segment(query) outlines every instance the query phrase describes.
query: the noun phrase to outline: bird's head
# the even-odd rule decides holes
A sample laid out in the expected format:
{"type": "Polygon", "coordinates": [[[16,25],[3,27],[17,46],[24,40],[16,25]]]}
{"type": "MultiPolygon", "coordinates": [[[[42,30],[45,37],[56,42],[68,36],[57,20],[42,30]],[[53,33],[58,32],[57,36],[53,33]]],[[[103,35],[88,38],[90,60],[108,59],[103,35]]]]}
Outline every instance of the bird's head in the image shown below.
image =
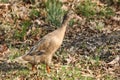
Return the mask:
{"type": "Polygon", "coordinates": [[[70,11],[67,11],[63,17],[63,19],[62,24],[66,24],[68,22],[72,19],[77,19],[81,20],[81,16],[80,18],[73,10],[68,10],[70,11]]]}

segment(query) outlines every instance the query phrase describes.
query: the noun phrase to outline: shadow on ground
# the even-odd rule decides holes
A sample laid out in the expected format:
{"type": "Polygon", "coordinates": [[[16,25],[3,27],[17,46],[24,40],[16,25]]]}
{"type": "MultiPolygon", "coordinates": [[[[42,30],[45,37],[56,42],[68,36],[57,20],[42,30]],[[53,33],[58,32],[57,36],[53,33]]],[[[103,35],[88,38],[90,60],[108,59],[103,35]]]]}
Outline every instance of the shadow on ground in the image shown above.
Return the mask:
{"type": "Polygon", "coordinates": [[[12,63],[3,62],[1,63],[0,64],[0,71],[5,72],[16,70],[20,70],[24,69],[28,70],[28,68],[20,64],[11,62],[12,63]]]}

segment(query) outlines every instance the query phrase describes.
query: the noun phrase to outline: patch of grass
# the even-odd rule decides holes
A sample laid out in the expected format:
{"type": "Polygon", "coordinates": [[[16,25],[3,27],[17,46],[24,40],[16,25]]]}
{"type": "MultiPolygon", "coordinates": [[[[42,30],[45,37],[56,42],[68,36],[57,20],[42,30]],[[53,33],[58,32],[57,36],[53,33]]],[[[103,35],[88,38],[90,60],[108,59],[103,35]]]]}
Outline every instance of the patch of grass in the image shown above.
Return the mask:
{"type": "Polygon", "coordinates": [[[31,18],[36,18],[40,16],[40,12],[38,10],[34,9],[32,9],[29,14],[31,18]]]}
{"type": "Polygon", "coordinates": [[[104,46],[101,46],[97,48],[96,51],[98,53],[100,53],[102,51],[103,47],[104,46]]]}
{"type": "Polygon", "coordinates": [[[74,19],[71,19],[69,23],[69,26],[72,27],[74,25],[75,21],[74,19]]]}
{"type": "Polygon", "coordinates": [[[59,27],[61,25],[63,16],[65,13],[66,12],[61,9],[62,5],[62,3],[57,0],[47,0],[46,5],[47,17],[47,21],[51,24],[56,27],[59,27]]]}
{"type": "Polygon", "coordinates": [[[23,40],[26,35],[27,30],[28,28],[31,24],[32,23],[28,20],[24,21],[21,25],[22,29],[21,27],[21,31],[17,30],[15,31],[14,38],[21,40],[23,40]]]}
{"type": "Polygon", "coordinates": [[[0,2],[7,3],[10,1],[8,0],[0,0],[0,2]]]}
{"type": "Polygon", "coordinates": [[[78,14],[82,14],[84,16],[88,18],[93,17],[96,13],[96,9],[95,11],[96,4],[91,2],[91,0],[86,0],[78,4],[78,6],[76,8],[78,14]]]}
{"type": "Polygon", "coordinates": [[[10,59],[11,61],[17,57],[21,56],[20,55],[19,53],[13,53],[15,54],[11,54],[9,57],[9,61],[10,59]]]}
{"type": "Polygon", "coordinates": [[[83,47],[83,49],[87,47],[86,43],[84,41],[81,46],[82,49],[83,47]]]}
{"type": "Polygon", "coordinates": [[[96,80],[94,78],[86,76],[81,76],[81,78],[79,79],[84,80],[96,80]]]}
{"type": "Polygon", "coordinates": [[[81,14],[89,19],[90,18],[96,17],[94,16],[96,15],[98,17],[108,17],[108,18],[114,15],[115,13],[112,8],[108,7],[103,7],[99,8],[99,9],[98,11],[96,3],[94,3],[90,0],[87,0],[83,1],[76,6],[76,12],[79,14],[81,14]]]}
{"type": "Polygon", "coordinates": [[[112,76],[108,75],[104,76],[105,80],[115,80],[112,76]]]}
{"type": "Polygon", "coordinates": [[[119,5],[120,1],[120,0],[102,0],[102,2],[103,2],[109,6],[113,5],[117,5],[115,4],[119,5]]]}
{"type": "Polygon", "coordinates": [[[114,3],[113,0],[105,0],[104,2],[108,4],[109,5],[110,5],[114,3]]]}
{"type": "Polygon", "coordinates": [[[95,56],[94,61],[95,59],[95,64],[97,67],[100,63],[99,64],[100,58],[100,56],[95,56]]]}
{"type": "Polygon", "coordinates": [[[96,29],[100,31],[103,29],[105,24],[101,22],[98,22],[96,26],[96,29]]]}
{"type": "Polygon", "coordinates": [[[36,28],[36,29],[31,31],[30,35],[33,36],[35,36],[41,33],[40,31],[42,31],[40,29],[36,28]]]}
{"type": "MultiPolygon", "coordinates": [[[[62,65],[61,67],[56,74],[55,74],[50,77],[56,80],[60,79],[65,80],[75,80],[80,79],[80,74],[81,76],[80,71],[81,70],[74,67],[68,66],[70,65],[62,65]]],[[[54,71],[54,73],[55,73],[55,72],[54,71]]]]}
{"type": "Polygon", "coordinates": [[[102,51],[103,47],[102,45],[101,47],[99,47],[97,48],[95,53],[93,59],[95,62],[94,61],[95,66],[98,66],[100,63],[100,57],[99,53],[102,51]]]}
{"type": "Polygon", "coordinates": [[[115,15],[115,12],[113,11],[114,10],[108,7],[104,7],[106,8],[102,8],[99,13],[100,16],[110,17],[115,15]]]}
{"type": "Polygon", "coordinates": [[[31,22],[27,20],[28,21],[24,21],[22,24],[22,30],[21,35],[22,37],[26,35],[27,28],[31,25],[31,22]]]}
{"type": "MultiPolygon", "coordinates": [[[[30,76],[30,70],[26,69],[22,69],[18,70],[13,70],[8,72],[8,75],[13,74],[7,79],[10,80],[18,80],[16,79],[20,78],[20,76],[28,77],[29,74],[30,76]]],[[[6,79],[5,78],[5,80],[6,80],[6,79]]]]}
{"type": "Polygon", "coordinates": [[[21,69],[21,71],[20,69],[16,75],[28,75],[30,70],[26,69],[21,69]]]}

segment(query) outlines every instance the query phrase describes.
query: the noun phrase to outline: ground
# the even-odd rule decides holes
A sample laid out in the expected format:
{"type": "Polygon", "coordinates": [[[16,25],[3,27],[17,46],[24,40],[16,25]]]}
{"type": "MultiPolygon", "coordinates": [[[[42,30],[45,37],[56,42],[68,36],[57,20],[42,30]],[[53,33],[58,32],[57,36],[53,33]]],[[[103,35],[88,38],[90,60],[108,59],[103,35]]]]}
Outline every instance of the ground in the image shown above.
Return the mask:
{"type": "Polygon", "coordinates": [[[60,2],[55,3],[55,0],[51,0],[57,5],[52,6],[48,6],[50,2],[48,1],[47,6],[45,1],[26,0],[0,0],[0,80],[119,80],[120,78],[120,0],[105,0],[107,1],[99,0],[83,0],[79,1],[75,0],[63,0],[63,1],[59,3],[60,2]],[[68,6],[71,5],[72,3],[72,8],[75,13],[76,14],[77,14],[79,19],[73,19],[70,21],[66,31],[65,37],[62,45],[58,51],[57,51],[53,57],[53,63],[51,66],[51,70],[50,74],[47,73],[45,69],[45,65],[43,64],[38,65],[38,69],[36,72],[32,72],[31,69],[31,65],[29,64],[24,64],[16,63],[15,64],[14,59],[24,54],[40,39],[45,35],[50,32],[60,27],[61,18],[57,18],[63,16],[64,12],[60,11],[62,6],[62,9],[68,9],[68,6]],[[54,8],[56,10],[53,10],[53,6],[54,8]],[[55,14],[53,13],[56,12],[55,14]],[[54,16],[55,18],[52,17],[54,16]]]}

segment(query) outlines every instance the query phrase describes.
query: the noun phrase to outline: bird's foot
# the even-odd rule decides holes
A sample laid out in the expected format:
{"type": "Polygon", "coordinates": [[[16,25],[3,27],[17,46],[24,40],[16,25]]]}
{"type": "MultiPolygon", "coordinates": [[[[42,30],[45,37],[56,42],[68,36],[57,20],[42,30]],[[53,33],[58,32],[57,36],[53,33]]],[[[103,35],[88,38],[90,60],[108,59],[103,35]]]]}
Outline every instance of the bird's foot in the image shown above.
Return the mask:
{"type": "Polygon", "coordinates": [[[34,65],[32,65],[32,71],[37,71],[37,67],[34,65]]]}
{"type": "Polygon", "coordinates": [[[50,68],[47,64],[46,67],[47,73],[50,73],[50,68]]]}

